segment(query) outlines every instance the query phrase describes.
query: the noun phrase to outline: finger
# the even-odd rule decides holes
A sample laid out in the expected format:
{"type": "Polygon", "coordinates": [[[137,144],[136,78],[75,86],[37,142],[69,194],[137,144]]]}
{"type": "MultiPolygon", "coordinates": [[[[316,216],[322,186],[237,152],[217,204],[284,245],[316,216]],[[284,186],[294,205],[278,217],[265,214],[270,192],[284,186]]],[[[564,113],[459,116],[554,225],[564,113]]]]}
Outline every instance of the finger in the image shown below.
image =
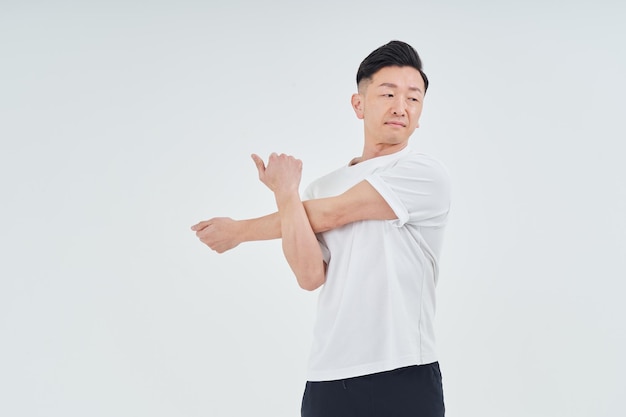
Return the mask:
{"type": "Polygon", "coordinates": [[[259,175],[262,175],[264,172],[266,168],[264,163],[262,159],[258,155],[254,154],[252,154],[251,157],[253,160],[257,168],[259,175]]]}
{"type": "Polygon", "coordinates": [[[191,229],[192,231],[196,231],[197,232],[202,230],[207,227],[210,223],[209,219],[205,221],[202,221],[192,226],[191,229]]]}

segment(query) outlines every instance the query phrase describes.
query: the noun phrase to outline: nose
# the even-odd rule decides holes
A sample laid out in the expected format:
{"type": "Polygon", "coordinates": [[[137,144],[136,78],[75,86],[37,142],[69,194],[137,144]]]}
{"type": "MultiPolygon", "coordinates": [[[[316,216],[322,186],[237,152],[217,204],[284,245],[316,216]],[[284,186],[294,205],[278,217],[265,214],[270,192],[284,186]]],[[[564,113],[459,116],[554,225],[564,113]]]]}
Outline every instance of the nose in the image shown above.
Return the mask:
{"type": "Polygon", "coordinates": [[[404,102],[405,101],[399,98],[395,100],[394,101],[392,105],[392,112],[394,116],[405,116],[406,111],[406,107],[404,102]]]}

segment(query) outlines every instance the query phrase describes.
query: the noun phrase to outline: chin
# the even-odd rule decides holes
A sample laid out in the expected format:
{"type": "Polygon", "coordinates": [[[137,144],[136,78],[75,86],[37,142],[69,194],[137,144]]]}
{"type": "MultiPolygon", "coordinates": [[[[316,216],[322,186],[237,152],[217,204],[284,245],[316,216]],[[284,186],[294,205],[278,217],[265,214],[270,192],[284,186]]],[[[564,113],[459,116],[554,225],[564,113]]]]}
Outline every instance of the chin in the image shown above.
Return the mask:
{"type": "Polygon", "coordinates": [[[388,138],[384,143],[391,145],[395,145],[404,143],[408,141],[408,138],[399,138],[395,137],[393,138],[388,138]]]}

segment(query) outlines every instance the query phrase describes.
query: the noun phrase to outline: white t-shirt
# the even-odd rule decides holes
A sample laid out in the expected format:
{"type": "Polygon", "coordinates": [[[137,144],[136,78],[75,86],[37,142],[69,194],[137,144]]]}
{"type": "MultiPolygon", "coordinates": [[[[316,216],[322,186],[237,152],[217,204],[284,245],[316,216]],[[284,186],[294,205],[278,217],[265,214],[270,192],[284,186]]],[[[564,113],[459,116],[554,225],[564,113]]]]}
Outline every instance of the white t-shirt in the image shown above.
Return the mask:
{"type": "Polygon", "coordinates": [[[441,163],[430,157],[406,148],[396,153],[367,160],[355,165],[343,167],[315,181],[306,189],[303,199],[315,199],[338,195],[365,179],[379,192],[396,214],[397,220],[369,220],[355,222],[317,235],[327,264],[326,281],[319,294],[318,308],[307,378],[310,382],[342,379],[395,369],[400,367],[431,363],[437,360],[435,350],[435,336],[433,326],[435,311],[435,289],[438,273],[438,262],[444,230],[450,206],[450,183],[448,173],[441,163]]]}

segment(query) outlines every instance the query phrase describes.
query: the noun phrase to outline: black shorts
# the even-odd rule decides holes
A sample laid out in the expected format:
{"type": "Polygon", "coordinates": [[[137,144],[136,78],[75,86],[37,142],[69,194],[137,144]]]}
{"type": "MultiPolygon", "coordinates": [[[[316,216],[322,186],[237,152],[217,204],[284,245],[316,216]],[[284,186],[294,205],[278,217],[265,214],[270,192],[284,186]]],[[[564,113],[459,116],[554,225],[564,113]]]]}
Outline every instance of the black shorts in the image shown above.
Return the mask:
{"type": "Polygon", "coordinates": [[[443,417],[445,413],[441,374],[438,362],[429,364],[405,367],[389,371],[342,380],[315,382],[307,382],[302,402],[301,417],[443,417]]]}

